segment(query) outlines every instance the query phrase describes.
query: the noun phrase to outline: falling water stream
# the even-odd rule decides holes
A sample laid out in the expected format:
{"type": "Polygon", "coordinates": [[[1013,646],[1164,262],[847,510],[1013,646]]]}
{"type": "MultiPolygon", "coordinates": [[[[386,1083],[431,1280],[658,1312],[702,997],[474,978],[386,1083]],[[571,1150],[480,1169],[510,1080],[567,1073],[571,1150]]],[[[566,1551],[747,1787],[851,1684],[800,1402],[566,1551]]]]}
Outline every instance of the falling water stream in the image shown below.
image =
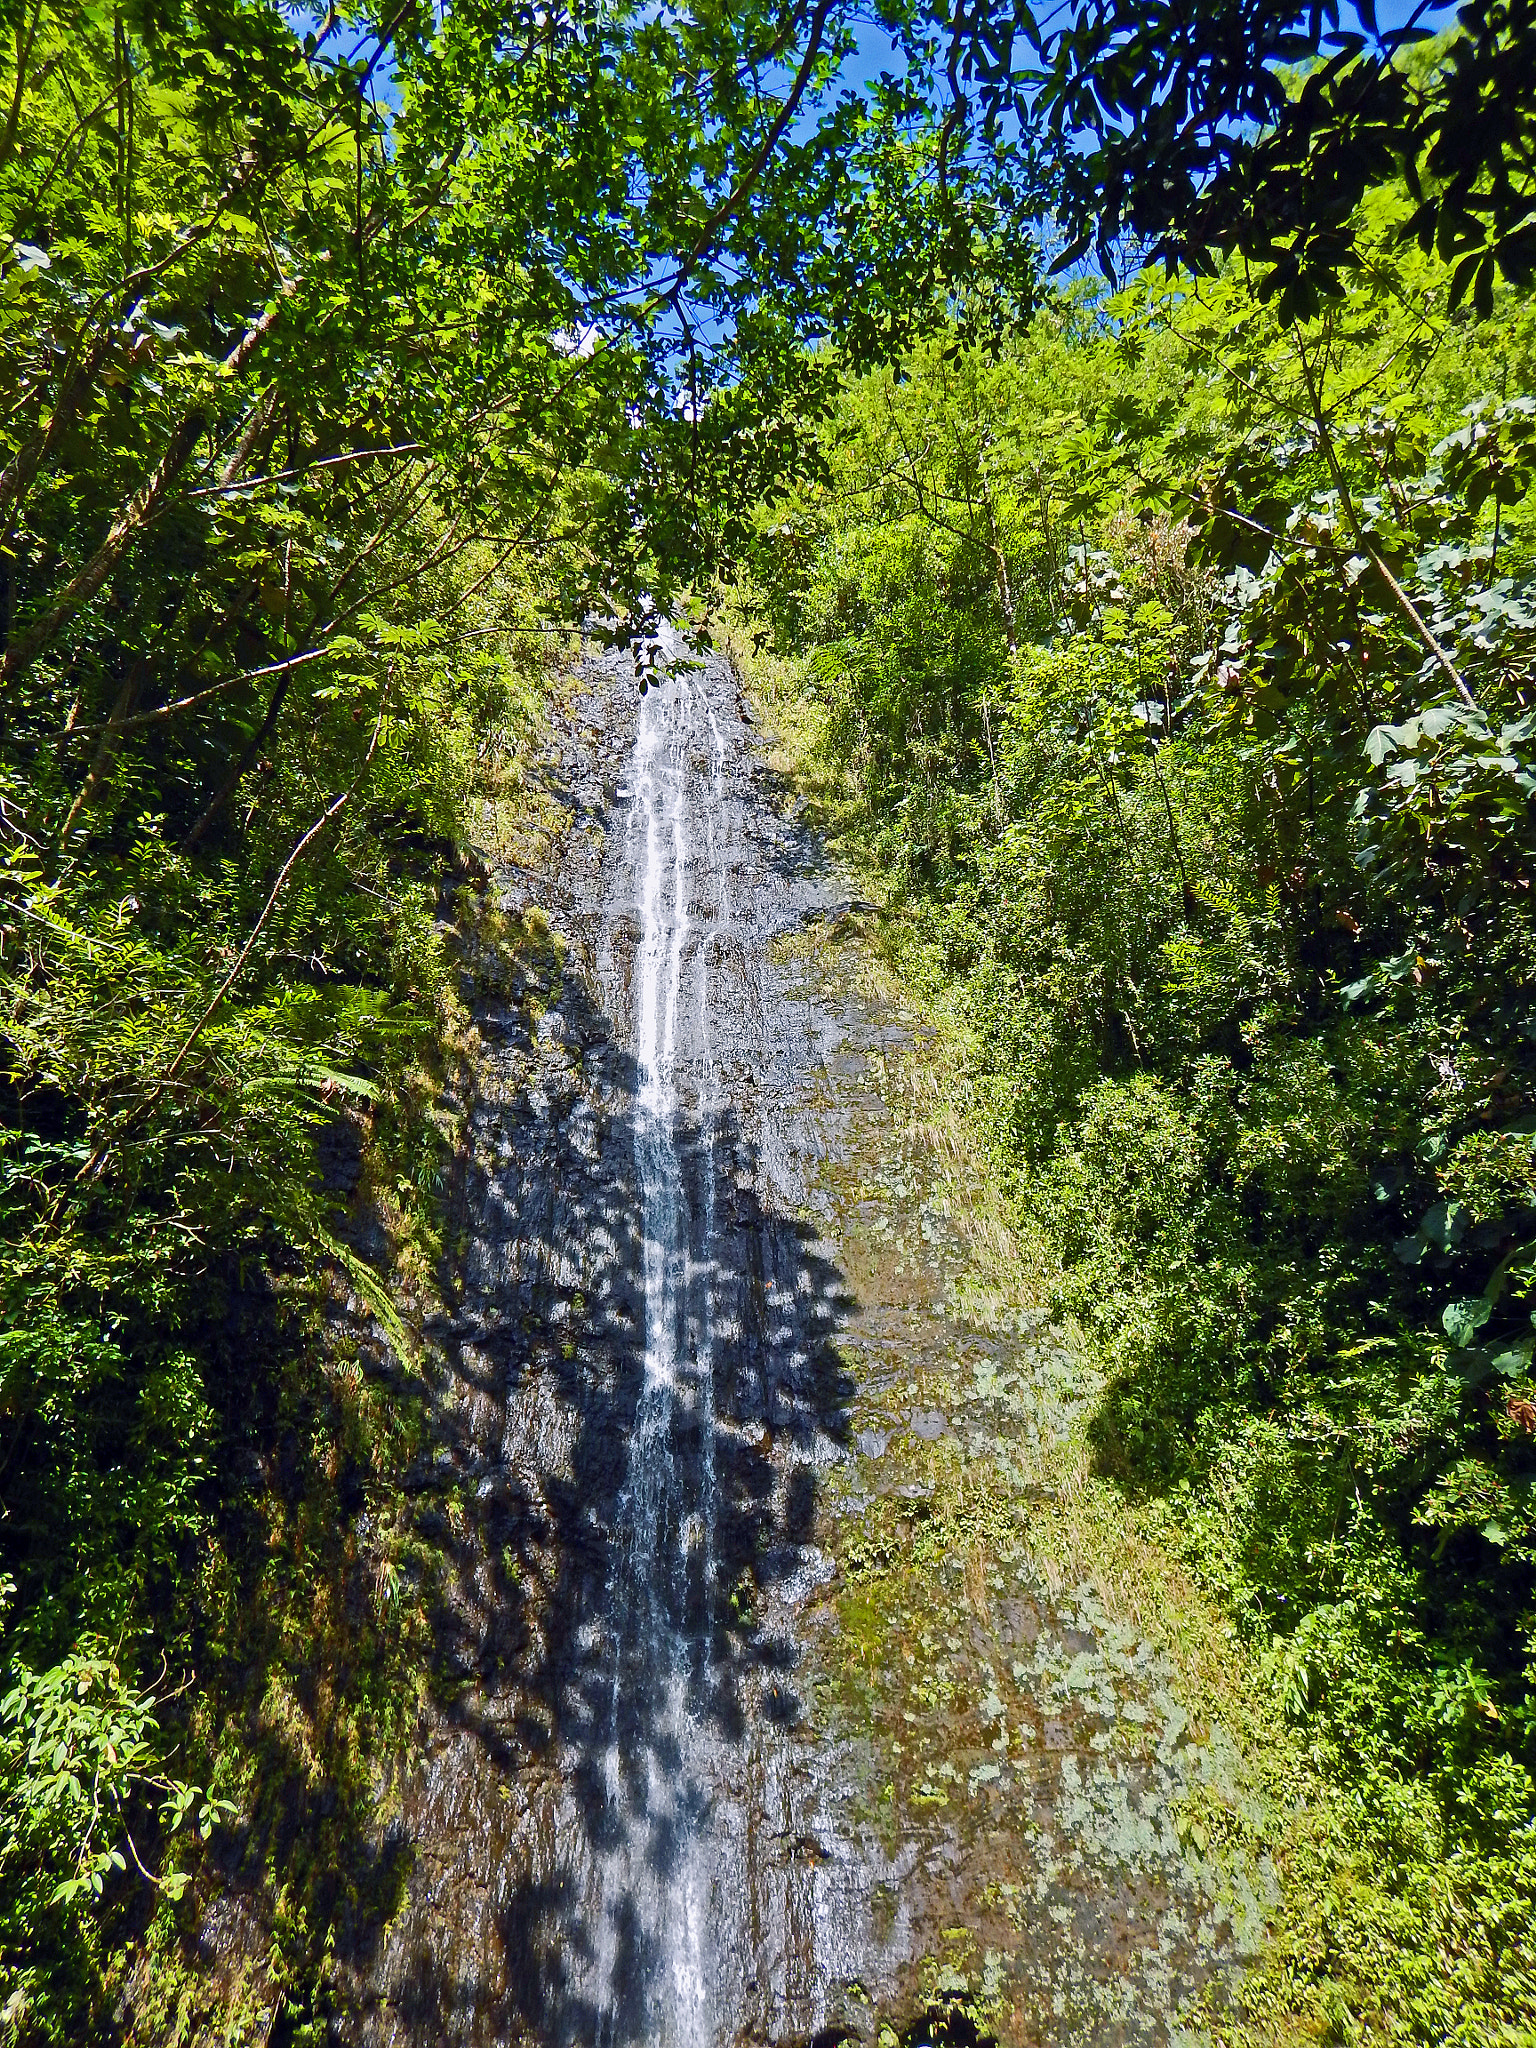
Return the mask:
{"type": "Polygon", "coordinates": [[[708,826],[700,849],[690,796],[688,747],[707,699],[684,669],[650,691],[642,707],[632,761],[634,796],[626,834],[641,913],[635,996],[638,1081],[633,1147],[641,1210],[644,1288],[644,1376],[619,1503],[609,1606],[614,1631],[612,1693],[605,1782],[616,1825],[600,1866],[600,2041],[612,2040],[621,2021],[645,2040],[694,2048],[712,2039],[709,1869],[699,1850],[710,1809],[694,1736],[708,1686],[715,1550],[712,1235],[715,1178],[712,1145],[716,1076],[710,1069],[708,945],[696,940],[699,1015],[694,1060],[705,1207],[697,1221],[688,1210],[679,1153],[678,1020],[690,937],[689,898],[696,855],[703,850],[715,919],[726,913],[727,893],[708,826]]]}

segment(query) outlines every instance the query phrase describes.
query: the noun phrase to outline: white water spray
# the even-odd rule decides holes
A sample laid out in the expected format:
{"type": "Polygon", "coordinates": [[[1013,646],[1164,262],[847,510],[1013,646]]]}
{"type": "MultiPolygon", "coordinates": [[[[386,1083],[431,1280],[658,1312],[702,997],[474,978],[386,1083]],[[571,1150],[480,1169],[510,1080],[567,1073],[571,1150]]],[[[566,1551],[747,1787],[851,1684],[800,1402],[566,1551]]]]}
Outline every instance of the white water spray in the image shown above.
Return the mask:
{"type": "Polygon", "coordinates": [[[640,1193],[645,1316],[644,1368],[620,1510],[610,1608],[615,1634],[606,1781],[612,1843],[600,1860],[598,1949],[601,2037],[700,2048],[713,2037],[708,1789],[698,1768],[697,1712],[706,1687],[714,1597],[717,1497],[715,1466],[714,1313],[709,1256],[715,1225],[714,1155],[721,1087],[710,1051],[710,943],[693,944],[689,905],[696,834],[689,794],[688,749],[704,723],[713,761],[702,835],[717,929],[729,902],[716,831],[725,767],[725,742],[702,689],[685,672],[663,678],[643,699],[633,759],[630,857],[637,874],[640,936],[635,968],[636,1164],[640,1193]],[[685,1118],[678,1085],[678,1023],[688,971],[697,973],[698,1112],[703,1199],[698,1236],[686,1198],[680,1140],[685,1118]],[[678,1435],[692,1423],[698,1446],[696,1462],[678,1455],[678,1435]]]}

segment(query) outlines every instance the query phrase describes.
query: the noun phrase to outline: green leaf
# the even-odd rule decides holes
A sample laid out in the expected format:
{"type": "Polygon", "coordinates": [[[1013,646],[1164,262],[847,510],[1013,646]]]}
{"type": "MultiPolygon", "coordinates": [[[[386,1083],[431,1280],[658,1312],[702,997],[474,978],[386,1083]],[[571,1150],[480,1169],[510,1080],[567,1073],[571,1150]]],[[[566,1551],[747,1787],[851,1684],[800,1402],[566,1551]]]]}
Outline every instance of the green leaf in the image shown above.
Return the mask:
{"type": "Polygon", "coordinates": [[[1469,1346],[1477,1334],[1487,1322],[1492,1311],[1492,1305],[1481,1296],[1452,1302],[1446,1305],[1442,1314],[1442,1326],[1454,1345],[1461,1347],[1469,1346]]]}
{"type": "Polygon", "coordinates": [[[1489,1359],[1492,1371],[1507,1379],[1522,1379],[1530,1369],[1533,1353],[1533,1343],[1528,1339],[1520,1343],[1495,1351],[1489,1359]]]}

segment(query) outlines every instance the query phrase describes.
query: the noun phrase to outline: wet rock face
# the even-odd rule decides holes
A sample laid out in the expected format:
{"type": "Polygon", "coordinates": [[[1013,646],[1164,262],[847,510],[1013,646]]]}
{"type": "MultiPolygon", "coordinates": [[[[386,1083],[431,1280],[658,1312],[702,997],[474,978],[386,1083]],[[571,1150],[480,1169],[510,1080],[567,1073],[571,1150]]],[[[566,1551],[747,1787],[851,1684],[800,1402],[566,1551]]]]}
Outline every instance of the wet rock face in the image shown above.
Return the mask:
{"type": "MultiPolygon", "coordinates": [[[[806,1712],[794,1615],[831,1573],[814,1540],[816,1474],[846,1454],[848,1384],[829,1341],[845,1308],[838,1271],[798,1218],[778,1069],[814,1050],[825,1024],[807,1007],[782,1015],[769,956],[774,936],[822,908],[830,892],[763,795],[724,669],[679,673],[640,701],[626,665],[588,671],[564,764],[576,815],[558,874],[532,887],[565,950],[560,967],[475,993],[485,1057],[465,1200],[469,1242],[439,1400],[462,1526],[459,1579],[442,1625],[442,1663],[462,1689],[398,1791],[418,1861],[406,1905],[367,1971],[370,2040],[701,2042],[812,2031],[852,1933],[823,1897],[813,1813],[802,1820],[806,1712]]],[[[531,893],[525,876],[502,883],[519,909],[531,893]]]]}
{"type": "Polygon", "coordinates": [[[391,1925],[346,1958],[360,2042],[703,2044],[863,2037],[963,1990],[1017,2040],[1165,2040],[1177,1998],[1225,1967],[1240,1944],[1211,1884],[1191,1887],[1170,1806],[1210,1771],[1168,1696],[1159,1659],[1081,1597],[1050,1597],[1018,1544],[986,1555],[934,1505],[969,1460],[992,1459],[998,1427],[1039,1428],[1061,1374],[1049,1332],[965,1333],[944,1310],[946,1274],[961,1256],[926,1194],[924,1160],[893,1161],[884,1083],[907,1038],[842,972],[835,934],[858,908],[787,819],[724,666],[680,667],[640,701],[627,664],[589,664],[556,757],[573,817],[556,873],[492,877],[510,906],[540,905],[557,939],[544,963],[470,978],[484,1054],[463,1186],[463,1286],[436,1344],[438,1449],[419,1477],[442,1497],[440,1540],[454,1570],[438,1623],[441,1697],[385,1803],[414,1860],[405,1904],[391,1925]],[[960,1624],[936,1607],[950,1573],[960,1624]]]}

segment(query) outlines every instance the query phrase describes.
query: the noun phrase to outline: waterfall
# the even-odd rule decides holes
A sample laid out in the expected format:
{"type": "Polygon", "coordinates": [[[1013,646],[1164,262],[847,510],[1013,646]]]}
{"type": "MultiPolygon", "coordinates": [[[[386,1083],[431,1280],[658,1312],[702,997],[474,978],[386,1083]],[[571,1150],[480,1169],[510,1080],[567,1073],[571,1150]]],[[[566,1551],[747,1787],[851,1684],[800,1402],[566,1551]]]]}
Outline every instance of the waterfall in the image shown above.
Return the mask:
{"type": "Polygon", "coordinates": [[[370,1879],[389,1908],[358,2048],[690,2048],[853,2039],[908,2022],[927,1990],[934,1930],[973,1929],[976,1943],[937,1959],[1001,1991],[997,2013],[1041,2043],[1167,2041],[1179,2003],[1227,1980],[1271,1910],[1272,1878],[1221,1864],[1219,1897],[1189,1875],[1169,1813],[1229,1752],[1186,1739],[1163,1653],[1110,1620],[1091,1585],[1054,1599],[1007,1529],[859,1592],[836,1577],[837,1536],[859,1520],[943,1533],[934,1424],[1009,1517],[1033,1512],[1008,1469],[1032,1458],[1078,1362],[1032,1312],[1011,1331],[972,1327],[941,1289],[971,1270],[922,1192],[941,1155],[892,1129],[887,1054],[913,1044],[901,1019],[853,986],[861,955],[829,935],[835,883],[809,833],[781,813],[782,788],[724,661],[686,664],[664,643],[664,671],[643,699],[619,657],[585,664],[559,748],[573,821],[546,889],[560,911],[561,967],[529,945],[476,1003],[484,1038],[466,1179],[474,1223],[457,1313],[428,1387],[438,1445],[411,1468],[415,1527],[442,1529],[439,1629],[445,1668],[462,1682],[428,1713],[392,1828],[412,1858],[397,1909],[390,1863],[370,1879]],[[941,1414],[914,1408],[916,1376],[951,1388],[941,1414]]]}
{"type": "Polygon", "coordinates": [[[709,943],[691,946],[690,895],[695,858],[702,853],[712,881],[716,913],[726,900],[715,827],[725,763],[725,743],[702,690],[685,671],[664,675],[643,700],[632,762],[633,796],[628,828],[641,925],[634,984],[635,1051],[634,1154],[639,1193],[644,1303],[644,1364],[618,1515],[609,1597],[613,1675],[605,1774],[611,1831],[599,1861],[598,1955],[602,2041],[633,2039],[700,2048],[716,2033],[711,1998],[709,1792],[703,1771],[699,1721],[706,1695],[715,1585],[714,1321],[710,1257],[715,1218],[715,1144],[720,1088],[710,1055],[709,943]],[[697,974],[697,1029],[690,1051],[697,1084],[700,1214],[690,1210],[681,1149],[687,1112],[679,1087],[678,1026],[689,967],[697,974]],[[688,764],[702,709],[713,760],[699,845],[688,764]]]}

